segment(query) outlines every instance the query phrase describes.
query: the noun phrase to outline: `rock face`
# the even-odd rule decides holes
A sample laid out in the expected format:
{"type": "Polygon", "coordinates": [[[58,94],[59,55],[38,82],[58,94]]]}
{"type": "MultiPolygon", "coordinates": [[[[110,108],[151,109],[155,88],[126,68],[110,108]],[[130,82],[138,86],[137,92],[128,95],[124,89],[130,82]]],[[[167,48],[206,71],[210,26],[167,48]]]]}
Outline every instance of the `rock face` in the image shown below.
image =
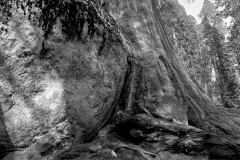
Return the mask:
{"type": "Polygon", "coordinates": [[[126,52],[118,46],[114,45],[110,46],[100,55],[99,48],[102,41],[101,37],[95,37],[88,41],[66,41],[61,32],[61,22],[57,23],[52,34],[45,39],[43,37],[43,31],[30,23],[25,17],[21,21],[17,17],[11,21],[8,32],[1,35],[0,47],[1,51],[0,86],[1,90],[0,127],[0,143],[1,149],[10,151],[16,148],[24,148],[29,146],[35,142],[48,148],[38,149],[41,154],[50,148],[58,147],[67,145],[75,141],[82,141],[84,136],[84,131],[98,124],[105,111],[109,112],[121,88],[125,74],[127,65],[126,52]]]}

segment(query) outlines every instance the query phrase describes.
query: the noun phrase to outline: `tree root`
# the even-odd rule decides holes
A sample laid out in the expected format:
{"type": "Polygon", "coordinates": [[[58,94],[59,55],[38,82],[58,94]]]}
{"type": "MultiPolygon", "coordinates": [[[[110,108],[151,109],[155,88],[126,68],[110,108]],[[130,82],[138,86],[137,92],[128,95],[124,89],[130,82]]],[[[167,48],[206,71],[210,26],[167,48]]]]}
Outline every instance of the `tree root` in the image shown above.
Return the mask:
{"type": "Polygon", "coordinates": [[[194,127],[186,125],[178,124],[157,118],[150,117],[149,115],[143,114],[139,114],[130,116],[123,113],[122,114],[120,122],[117,126],[109,125],[100,130],[96,139],[92,143],[77,144],[72,148],[61,154],[59,159],[69,159],[77,157],[82,157],[85,153],[88,159],[95,159],[101,157],[107,158],[108,157],[117,158],[117,154],[122,155],[118,151],[123,148],[137,153],[146,160],[160,160],[159,151],[168,151],[174,154],[184,153],[185,155],[194,156],[198,156],[203,154],[211,158],[217,159],[220,157],[224,157],[227,159],[240,159],[240,139],[233,139],[232,137],[224,136],[220,136],[206,132],[194,127]],[[161,149],[156,152],[155,147],[161,147],[161,149]],[[134,143],[140,144],[136,146],[134,143]]]}
{"type": "Polygon", "coordinates": [[[120,141],[114,142],[109,142],[107,136],[111,130],[112,129],[114,129],[110,126],[103,128],[99,133],[99,140],[104,143],[105,143],[105,147],[107,147],[108,148],[104,150],[109,150],[111,147],[111,153],[112,157],[117,157],[116,150],[123,148],[128,149],[132,151],[138,152],[144,159],[149,160],[160,160],[158,155],[154,153],[146,151],[140,147],[133,144],[127,144],[120,141]]]}
{"type": "Polygon", "coordinates": [[[166,130],[167,132],[171,132],[176,134],[183,133],[181,134],[186,134],[190,132],[201,133],[205,131],[202,131],[202,130],[192,126],[181,124],[177,124],[173,122],[168,121],[163,119],[158,118],[154,118],[148,115],[144,114],[139,114],[128,117],[130,116],[125,116],[121,121],[121,122],[118,127],[122,128],[122,127],[126,129],[124,130],[128,133],[127,128],[131,129],[136,127],[141,129],[148,130],[161,130],[159,131],[166,130]]]}
{"type": "Polygon", "coordinates": [[[115,153],[115,150],[123,148],[129,149],[130,150],[139,152],[142,157],[147,160],[160,160],[159,156],[157,154],[146,151],[143,149],[137,146],[133,145],[128,145],[123,143],[119,143],[113,150],[115,153]],[[152,158],[153,156],[154,158],[154,159],[152,158]]]}
{"type": "MultiPolygon", "coordinates": [[[[213,158],[224,157],[230,158],[235,157],[239,158],[240,144],[240,139],[234,139],[230,137],[216,135],[188,125],[178,124],[157,118],[151,117],[145,114],[137,114],[130,117],[126,116],[122,119],[121,123],[117,126],[116,133],[122,133],[120,136],[126,136],[127,139],[131,141],[135,139],[137,143],[141,143],[143,141],[152,142],[152,140],[156,143],[164,144],[167,146],[165,149],[174,153],[183,153],[187,155],[198,155],[202,152],[206,152],[209,156],[213,158]],[[175,138],[169,138],[169,136],[175,136],[175,138]]],[[[151,159],[153,155],[157,159],[158,157],[155,153],[147,152],[140,148],[130,145],[120,143],[114,148],[127,148],[138,152],[147,160],[151,159]]]]}

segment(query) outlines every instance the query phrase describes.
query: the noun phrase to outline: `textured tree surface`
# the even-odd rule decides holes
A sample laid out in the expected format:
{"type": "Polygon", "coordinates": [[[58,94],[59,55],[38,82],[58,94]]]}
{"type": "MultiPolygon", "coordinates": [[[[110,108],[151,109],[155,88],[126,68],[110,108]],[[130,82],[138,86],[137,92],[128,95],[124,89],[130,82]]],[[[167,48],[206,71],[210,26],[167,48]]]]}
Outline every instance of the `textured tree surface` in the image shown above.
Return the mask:
{"type": "Polygon", "coordinates": [[[84,11],[88,18],[81,20],[85,22],[81,31],[81,40],[76,39],[67,41],[62,28],[61,20],[57,19],[52,32],[44,38],[44,33],[42,29],[30,23],[28,19],[21,16],[22,20],[18,20],[20,15],[13,17],[7,32],[2,34],[0,43],[1,53],[0,84],[1,88],[0,133],[0,153],[4,160],[41,159],[94,159],[98,160],[111,159],[143,159],[147,160],[204,159],[239,159],[240,147],[240,124],[239,111],[233,109],[219,108],[195,85],[173,52],[172,45],[169,41],[159,14],[157,0],[114,0],[108,1],[100,0],[96,1],[78,0],[77,4],[87,4],[90,9],[84,11]],[[93,22],[96,32],[88,33],[93,22]],[[89,20],[93,13],[98,18],[89,20]],[[99,24],[99,20],[104,23],[99,24]]]}

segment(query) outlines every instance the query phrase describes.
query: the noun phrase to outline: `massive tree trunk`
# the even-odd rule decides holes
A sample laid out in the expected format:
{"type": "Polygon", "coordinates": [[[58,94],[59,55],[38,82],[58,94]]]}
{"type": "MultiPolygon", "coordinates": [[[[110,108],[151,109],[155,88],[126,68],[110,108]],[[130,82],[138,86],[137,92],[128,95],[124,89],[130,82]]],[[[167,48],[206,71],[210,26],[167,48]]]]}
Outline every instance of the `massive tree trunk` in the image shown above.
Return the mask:
{"type": "Polygon", "coordinates": [[[131,88],[134,78],[131,78],[131,84],[128,90],[129,94],[127,102],[125,104],[128,108],[134,105],[128,103],[133,103],[135,100],[132,94],[135,94],[140,97],[139,93],[143,95],[141,99],[145,100],[144,96],[150,96],[158,100],[161,100],[163,96],[171,96],[176,98],[182,102],[182,106],[178,104],[178,108],[182,108],[186,107],[187,109],[188,124],[195,126],[204,130],[216,133],[231,135],[235,137],[239,137],[239,131],[240,133],[238,114],[233,113],[229,114],[228,111],[223,108],[217,108],[213,102],[206,95],[202,93],[192,81],[173,52],[172,44],[170,44],[162,23],[157,7],[158,2],[154,0],[138,3],[134,1],[113,1],[109,2],[109,11],[120,26],[128,24],[131,25],[133,31],[136,32],[136,37],[140,45],[140,47],[131,50],[131,54],[138,63],[137,67],[133,67],[132,76],[139,77],[137,76],[143,74],[141,82],[135,82],[135,88],[141,90],[144,83],[147,83],[143,91],[137,92],[131,88]],[[138,68],[142,66],[145,70],[141,72],[138,68]]]}
{"type": "MultiPolygon", "coordinates": [[[[178,155],[186,159],[190,156],[202,156],[202,158],[216,158],[235,159],[239,158],[240,136],[240,124],[239,111],[231,109],[219,108],[193,82],[184,68],[176,57],[172,45],[169,41],[162,22],[158,9],[158,0],[110,0],[100,0],[96,6],[95,3],[88,3],[91,7],[91,14],[98,14],[102,21],[107,23],[105,28],[109,29],[106,33],[107,37],[100,45],[98,52],[98,59],[90,59],[90,61],[101,61],[101,65],[105,67],[106,76],[114,76],[116,77],[112,83],[114,87],[109,84],[103,87],[110,89],[107,99],[103,93],[97,100],[102,101],[101,108],[94,115],[88,108],[81,110],[83,113],[73,113],[79,109],[69,111],[67,115],[73,115],[71,120],[75,126],[75,130],[80,129],[83,135],[76,137],[72,137],[71,145],[62,149],[54,146],[48,152],[44,151],[44,156],[50,154],[53,149],[59,149],[53,154],[56,159],[104,159],[108,158],[131,159],[127,156],[135,157],[135,159],[145,159],[149,160],[163,157],[167,150],[173,154],[183,153],[187,155],[178,155]],[[112,35],[119,38],[120,42],[116,44],[112,42],[112,35]],[[83,116],[84,113],[88,114],[84,118],[77,121],[77,115],[83,116]],[[121,67],[115,67],[112,73],[111,69],[112,65],[118,65],[121,67]],[[100,58],[110,58],[108,62],[100,58]],[[120,29],[119,31],[115,25],[115,20],[120,29]],[[122,51],[116,50],[116,46],[120,47],[122,51]],[[123,74],[117,73],[122,70],[123,74]],[[76,127],[77,126],[83,127],[81,129],[76,127]],[[108,16],[108,12],[113,18],[108,16]]],[[[45,40],[45,44],[51,40],[51,35],[50,38],[45,40]]],[[[85,107],[80,100],[80,107],[85,107]]],[[[85,3],[85,1],[79,1],[76,3],[85,3]]],[[[70,105],[76,105],[72,103],[70,98],[70,105]]],[[[99,88],[99,93],[104,89],[99,88]]],[[[47,49],[43,45],[42,50],[47,49]]],[[[81,91],[76,93],[84,94],[81,91]]],[[[60,73],[62,68],[58,68],[60,73]]],[[[54,61],[52,65],[58,62],[54,61]]],[[[71,89],[75,90],[74,86],[71,89]]]]}

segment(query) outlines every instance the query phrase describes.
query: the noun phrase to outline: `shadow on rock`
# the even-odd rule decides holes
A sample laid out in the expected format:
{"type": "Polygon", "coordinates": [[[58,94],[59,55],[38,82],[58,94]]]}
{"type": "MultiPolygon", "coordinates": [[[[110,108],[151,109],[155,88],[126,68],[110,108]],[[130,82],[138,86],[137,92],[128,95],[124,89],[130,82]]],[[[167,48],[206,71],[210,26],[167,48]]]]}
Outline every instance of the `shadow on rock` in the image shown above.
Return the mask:
{"type": "Polygon", "coordinates": [[[10,152],[14,150],[14,147],[12,143],[10,138],[9,137],[4,121],[5,121],[4,118],[2,110],[2,108],[0,105],[0,159],[1,159],[5,156],[6,156],[8,152],[10,152]]]}

